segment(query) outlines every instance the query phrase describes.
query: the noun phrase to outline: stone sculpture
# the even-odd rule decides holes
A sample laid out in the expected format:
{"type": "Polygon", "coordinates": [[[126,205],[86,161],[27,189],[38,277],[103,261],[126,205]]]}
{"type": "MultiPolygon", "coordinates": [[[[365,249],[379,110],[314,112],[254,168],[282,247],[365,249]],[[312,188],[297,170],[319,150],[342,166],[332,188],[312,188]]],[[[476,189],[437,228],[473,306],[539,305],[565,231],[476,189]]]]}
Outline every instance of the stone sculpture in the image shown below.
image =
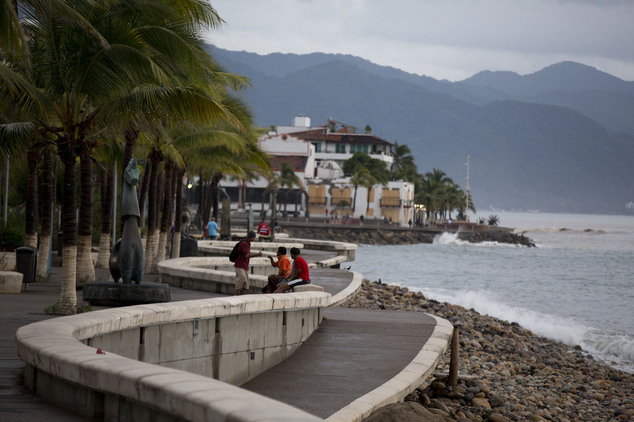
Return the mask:
{"type": "Polygon", "coordinates": [[[121,238],[115,244],[111,252],[109,263],[109,269],[116,284],[121,279],[124,284],[129,284],[133,281],[137,284],[141,283],[144,275],[145,259],[143,246],[138,226],[138,220],[141,217],[139,207],[136,187],[140,173],[138,168],[136,159],[132,158],[129,163],[124,172],[124,182],[122,192],[121,212],[123,223],[123,230],[121,238]]]}

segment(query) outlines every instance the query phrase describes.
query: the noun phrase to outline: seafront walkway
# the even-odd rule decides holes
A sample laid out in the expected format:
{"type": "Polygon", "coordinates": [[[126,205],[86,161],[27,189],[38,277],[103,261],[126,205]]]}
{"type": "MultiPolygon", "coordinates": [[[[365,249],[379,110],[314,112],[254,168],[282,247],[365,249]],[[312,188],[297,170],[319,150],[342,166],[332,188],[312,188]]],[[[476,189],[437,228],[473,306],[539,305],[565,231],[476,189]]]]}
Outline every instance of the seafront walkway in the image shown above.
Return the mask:
{"type": "MultiPolygon", "coordinates": [[[[359,421],[374,409],[399,400],[425,380],[435,367],[449,341],[446,325],[437,339],[439,319],[420,313],[383,311],[340,307],[324,308],[322,322],[305,343],[283,362],[263,372],[239,387],[305,411],[322,419],[333,421],[359,421]],[[430,342],[435,344],[430,348],[425,348],[430,342]]],[[[0,421],[75,421],[92,420],[50,403],[30,392],[24,383],[24,362],[17,356],[15,334],[17,329],[30,323],[52,318],[43,309],[57,302],[61,280],[61,268],[53,266],[49,282],[43,283],[31,283],[19,294],[0,294],[0,370],[0,421]]],[[[353,273],[345,270],[326,268],[313,268],[311,272],[311,279],[328,293],[335,295],[349,286],[353,278],[353,273]]],[[[172,302],[219,297],[223,295],[171,287],[172,302]]],[[[309,262],[321,261],[328,258],[330,252],[306,250],[302,252],[309,262]]],[[[107,281],[111,278],[107,269],[96,269],[97,281],[107,281]]],[[[144,281],[159,281],[159,275],[147,275],[144,281]]],[[[96,311],[108,307],[93,307],[96,311]]],[[[81,291],[77,300],[81,304],[81,291]]]]}

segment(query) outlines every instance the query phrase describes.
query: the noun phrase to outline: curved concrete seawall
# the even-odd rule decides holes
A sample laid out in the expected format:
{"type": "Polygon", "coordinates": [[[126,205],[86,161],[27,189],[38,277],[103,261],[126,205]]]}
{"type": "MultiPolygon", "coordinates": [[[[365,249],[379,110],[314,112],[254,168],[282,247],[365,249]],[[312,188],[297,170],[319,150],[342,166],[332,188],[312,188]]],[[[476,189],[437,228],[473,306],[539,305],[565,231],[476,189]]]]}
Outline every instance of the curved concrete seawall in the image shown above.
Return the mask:
{"type": "MultiPolygon", "coordinates": [[[[117,308],[43,321],[20,328],[16,335],[19,357],[26,362],[25,381],[37,394],[89,417],[106,421],[179,420],[202,421],[217,420],[246,421],[313,421],[321,419],[299,409],[236,387],[283,361],[302,345],[321,324],[325,308],[342,303],[361,286],[362,274],[351,272],[351,281],[332,295],[325,292],[304,292],[276,295],[250,295],[117,308]]],[[[435,321],[432,335],[412,361],[395,377],[331,415],[329,421],[360,421],[375,409],[400,400],[417,387],[430,375],[448,346],[453,329],[448,321],[432,316],[435,321]]],[[[173,259],[159,265],[162,281],[181,287],[227,294],[233,292],[233,267],[226,257],[234,242],[209,244],[200,243],[212,256],[173,259]]],[[[335,266],[353,256],[356,245],[326,242],[324,249],[334,254],[311,264],[317,267],[335,266]]],[[[252,259],[251,279],[254,291],[265,284],[267,274],[275,271],[266,258],[252,259]]],[[[300,244],[309,249],[304,240],[290,240],[286,243],[300,244]]],[[[275,251],[277,244],[263,243],[268,251],[275,251]]]]}
{"type": "Polygon", "coordinates": [[[138,306],[92,312],[44,321],[20,328],[16,335],[19,356],[26,362],[25,382],[39,395],[87,416],[112,420],[170,420],[188,420],[195,421],[218,420],[250,421],[255,420],[310,421],[319,419],[297,409],[248,392],[232,385],[241,383],[278,363],[295,350],[318,327],[321,317],[320,308],[328,304],[331,295],[317,291],[282,295],[253,296],[246,298],[222,298],[138,306]]]}

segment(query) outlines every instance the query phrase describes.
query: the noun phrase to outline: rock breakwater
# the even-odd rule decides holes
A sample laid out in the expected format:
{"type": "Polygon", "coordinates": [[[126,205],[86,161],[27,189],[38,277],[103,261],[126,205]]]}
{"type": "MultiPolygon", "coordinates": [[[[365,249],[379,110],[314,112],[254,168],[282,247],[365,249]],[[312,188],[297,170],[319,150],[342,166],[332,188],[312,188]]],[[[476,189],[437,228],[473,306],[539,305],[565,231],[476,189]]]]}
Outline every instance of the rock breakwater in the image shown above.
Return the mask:
{"type": "Polygon", "coordinates": [[[427,299],[422,293],[410,291],[406,288],[364,280],[362,287],[344,306],[366,308],[426,312],[460,324],[459,381],[458,386],[450,387],[446,380],[449,369],[449,353],[445,354],[433,378],[409,395],[404,402],[386,406],[367,418],[365,422],[412,421],[500,421],[634,421],[634,375],[623,372],[597,361],[577,347],[572,347],[537,336],[513,322],[507,322],[450,304],[427,299]]]}
{"type": "MultiPolygon", "coordinates": [[[[339,241],[370,245],[391,245],[402,244],[433,243],[434,238],[442,233],[442,231],[426,230],[391,229],[337,226],[314,226],[298,225],[285,227],[283,231],[292,237],[339,241]]],[[[500,229],[470,232],[466,231],[457,233],[460,239],[473,243],[479,243],[488,241],[521,245],[531,247],[535,246],[531,239],[523,235],[500,229]]]]}

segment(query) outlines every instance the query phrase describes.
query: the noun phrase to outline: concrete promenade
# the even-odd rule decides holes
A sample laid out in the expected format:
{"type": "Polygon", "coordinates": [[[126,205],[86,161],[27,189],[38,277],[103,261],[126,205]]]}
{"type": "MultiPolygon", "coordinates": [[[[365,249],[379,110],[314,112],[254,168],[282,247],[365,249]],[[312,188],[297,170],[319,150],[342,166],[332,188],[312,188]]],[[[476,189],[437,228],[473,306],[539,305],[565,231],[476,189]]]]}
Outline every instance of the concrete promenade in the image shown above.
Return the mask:
{"type": "MultiPolygon", "coordinates": [[[[436,324],[434,318],[418,313],[380,311],[337,307],[324,310],[325,319],[320,327],[300,349],[282,363],[246,383],[242,387],[257,393],[286,403],[323,418],[327,418],[355,400],[365,395],[394,377],[414,359],[428,339],[436,324]]],[[[34,395],[23,384],[24,363],[16,355],[15,331],[21,326],[52,317],[44,313],[45,308],[57,302],[61,280],[61,268],[53,267],[49,283],[31,283],[18,294],[0,294],[0,416],[1,421],[30,421],[34,420],[63,421],[82,421],[89,420],[53,405],[34,395]]],[[[311,270],[311,279],[333,295],[351,283],[352,272],[325,268],[311,270]]],[[[215,294],[171,287],[172,301],[199,299],[220,296],[215,294]]],[[[325,253],[305,250],[303,254],[309,262],[321,259],[325,253]]],[[[96,269],[97,281],[108,281],[110,277],[107,269],[96,269]]],[[[158,281],[158,275],[147,275],[144,281],[158,281]]],[[[81,292],[78,292],[78,303],[81,303],[81,292]]],[[[345,416],[336,420],[345,420],[345,416]]]]}

